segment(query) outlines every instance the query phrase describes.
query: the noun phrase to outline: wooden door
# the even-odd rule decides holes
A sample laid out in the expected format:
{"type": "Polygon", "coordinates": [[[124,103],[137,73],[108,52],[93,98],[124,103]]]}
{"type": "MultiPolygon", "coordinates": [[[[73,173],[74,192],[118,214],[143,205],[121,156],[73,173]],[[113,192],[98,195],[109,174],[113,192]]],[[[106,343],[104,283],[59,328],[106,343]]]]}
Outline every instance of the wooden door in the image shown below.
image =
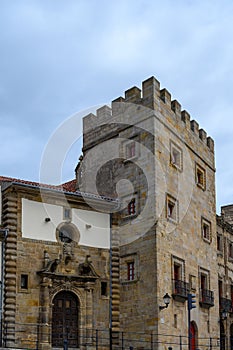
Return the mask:
{"type": "Polygon", "coordinates": [[[78,299],[74,294],[70,292],[63,291],[58,293],[55,297],[53,301],[52,318],[52,347],[63,347],[65,341],[67,341],[68,348],[71,347],[78,347],[78,299]]]}
{"type": "Polygon", "coordinates": [[[191,340],[191,350],[196,350],[197,346],[197,336],[196,332],[195,325],[192,321],[190,326],[191,340]]]}

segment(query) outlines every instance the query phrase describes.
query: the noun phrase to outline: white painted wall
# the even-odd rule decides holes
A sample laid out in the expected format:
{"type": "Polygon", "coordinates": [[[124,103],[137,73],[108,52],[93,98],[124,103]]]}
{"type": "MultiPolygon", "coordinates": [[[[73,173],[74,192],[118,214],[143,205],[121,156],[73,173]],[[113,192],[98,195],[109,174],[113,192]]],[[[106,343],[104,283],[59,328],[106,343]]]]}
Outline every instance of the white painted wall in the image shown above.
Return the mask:
{"type": "MultiPolygon", "coordinates": [[[[63,219],[63,207],[58,205],[53,205],[30,200],[23,198],[22,201],[22,236],[27,238],[50,241],[56,242],[56,229],[58,225],[65,221],[63,219]],[[50,222],[45,222],[45,218],[50,218],[50,222]]],[[[110,248],[110,215],[108,214],[78,209],[72,209],[72,218],[71,222],[77,227],[80,233],[80,239],[79,244],[102,248],[110,248]]]]}
{"type": "Polygon", "coordinates": [[[108,248],[110,247],[110,215],[102,213],[77,209],[72,209],[72,222],[76,225],[80,232],[80,244],[97,247],[108,248]]]}

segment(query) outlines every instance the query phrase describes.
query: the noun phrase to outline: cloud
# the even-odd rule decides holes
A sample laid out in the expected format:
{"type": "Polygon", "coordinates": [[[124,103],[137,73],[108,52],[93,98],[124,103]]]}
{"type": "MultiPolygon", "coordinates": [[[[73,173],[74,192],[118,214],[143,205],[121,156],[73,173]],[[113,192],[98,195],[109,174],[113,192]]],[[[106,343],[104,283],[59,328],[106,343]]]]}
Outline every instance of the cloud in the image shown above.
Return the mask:
{"type": "MultiPolygon", "coordinates": [[[[233,130],[231,119],[233,112],[231,104],[233,71],[232,64],[233,56],[232,41],[233,3],[229,0],[196,1],[184,0],[145,1],[139,0],[100,1],[70,0],[43,1],[37,0],[2,0],[0,6],[0,44],[1,48],[0,67],[1,72],[0,91],[0,116],[1,124],[0,135],[3,145],[3,152],[1,165],[4,172],[13,172],[7,175],[17,176],[18,171],[22,169],[22,178],[39,172],[39,162],[43,148],[58,125],[72,114],[93,105],[104,103],[108,103],[133,85],[141,86],[141,81],[154,74],[161,82],[161,87],[166,87],[199,124],[216,140],[217,148],[229,155],[233,145],[230,138],[233,130]],[[14,140],[15,147],[11,146],[9,139],[14,140]]],[[[231,167],[225,158],[217,151],[217,163],[221,173],[218,183],[230,180],[231,167]]]]}

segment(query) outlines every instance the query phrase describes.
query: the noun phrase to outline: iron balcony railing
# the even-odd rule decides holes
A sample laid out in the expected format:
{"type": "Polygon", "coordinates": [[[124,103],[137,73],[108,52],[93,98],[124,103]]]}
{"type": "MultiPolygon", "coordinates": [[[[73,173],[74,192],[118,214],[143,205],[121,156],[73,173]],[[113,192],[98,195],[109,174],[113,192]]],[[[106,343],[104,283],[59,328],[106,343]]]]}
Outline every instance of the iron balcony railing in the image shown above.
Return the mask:
{"type": "Polygon", "coordinates": [[[181,301],[185,302],[183,301],[187,300],[189,291],[189,283],[186,282],[181,280],[175,280],[174,278],[173,283],[173,291],[172,295],[175,300],[181,301]]]}
{"type": "Polygon", "coordinates": [[[214,295],[213,291],[206,289],[200,289],[199,294],[199,302],[202,307],[208,308],[214,306],[214,295]]]}

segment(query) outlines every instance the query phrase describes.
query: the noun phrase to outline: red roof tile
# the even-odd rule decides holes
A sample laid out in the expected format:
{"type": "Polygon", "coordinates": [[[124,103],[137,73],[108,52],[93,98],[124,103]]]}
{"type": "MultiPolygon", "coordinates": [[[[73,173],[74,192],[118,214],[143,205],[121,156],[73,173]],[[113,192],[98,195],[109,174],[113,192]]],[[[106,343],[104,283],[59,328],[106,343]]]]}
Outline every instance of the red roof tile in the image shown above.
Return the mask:
{"type": "Polygon", "coordinates": [[[76,183],[76,179],[74,179],[70,181],[60,185],[53,185],[42,183],[26,180],[8,177],[2,176],[0,176],[0,182],[18,183],[37,187],[41,188],[40,187],[58,190],[62,190],[70,192],[75,192],[76,183]]]}

